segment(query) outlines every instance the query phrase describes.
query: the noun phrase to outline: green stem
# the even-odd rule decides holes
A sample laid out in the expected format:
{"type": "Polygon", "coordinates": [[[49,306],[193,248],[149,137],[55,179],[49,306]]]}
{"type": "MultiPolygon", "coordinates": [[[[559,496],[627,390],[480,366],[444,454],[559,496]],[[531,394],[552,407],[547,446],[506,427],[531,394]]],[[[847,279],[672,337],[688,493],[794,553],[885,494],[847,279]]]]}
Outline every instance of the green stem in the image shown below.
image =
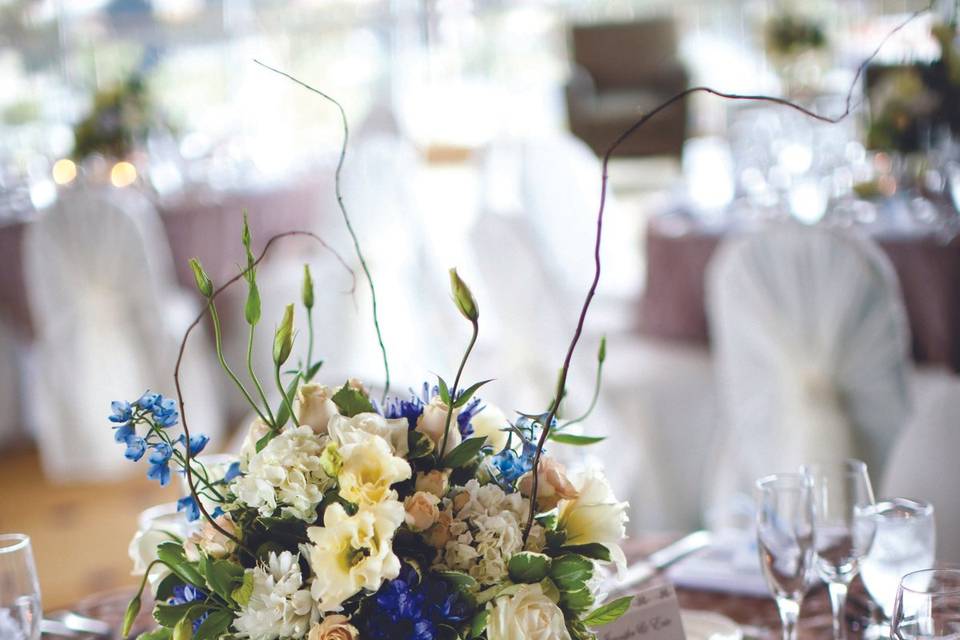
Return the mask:
{"type": "Polygon", "coordinates": [[[300,424],[295,414],[291,403],[283,386],[280,374],[280,366],[279,364],[275,366],[275,381],[282,398],[282,401],[286,407],[294,424],[299,427],[300,424]]]}
{"type": "Polygon", "coordinates": [[[247,366],[249,375],[254,383],[260,397],[262,401],[269,418],[269,425],[272,429],[276,430],[276,420],[273,414],[261,383],[253,368],[253,349],[255,326],[251,324],[249,334],[247,352],[247,366]]]}
{"type": "Polygon", "coordinates": [[[438,461],[442,461],[447,445],[454,407],[456,400],[456,395],[459,388],[459,383],[468,358],[476,342],[478,336],[479,326],[477,320],[472,320],[472,335],[467,348],[464,353],[454,380],[452,388],[450,390],[450,405],[446,417],[442,445],[438,453],[438,461]]]}
{"type": "Polygon", "coordinates": [[[214,328],[215,338],[215,345],[218,358],[222,367],[241,392],[247,401],[263,421],[268,424],[272,424],[267,419],[237,376],[227,363],[223,354],[222,345],[222,338],[219,317],[214,303],[211,298],[208,303],[214,328]]]}
{"type": "Polygon", "coordinates": [[[306,373],[310,372],[313,364],[312,359],[314,340],[314,330],[312,318],[312,308],[307,308],[306,311],[307,315],[308,333],[308,340],[306,364],[306,373]]]}

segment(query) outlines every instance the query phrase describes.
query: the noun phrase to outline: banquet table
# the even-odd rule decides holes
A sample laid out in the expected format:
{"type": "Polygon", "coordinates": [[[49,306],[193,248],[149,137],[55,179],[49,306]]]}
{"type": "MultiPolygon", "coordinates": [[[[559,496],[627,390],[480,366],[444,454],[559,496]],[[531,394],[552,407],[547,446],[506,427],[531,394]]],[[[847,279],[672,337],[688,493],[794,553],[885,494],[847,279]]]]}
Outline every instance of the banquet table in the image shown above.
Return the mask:
{"type": "MultiPolygon", "coordinates": [[[[705,306],[705,277],[711,257],[722,242],[740,231],[736,225],[699,219],[688,212],[670,211],[651,217],[646,230],[647,280],[639,311],[639,331],[648,336],[692,344],[709,345],[709,329],[705,306]]],[[[883,229],[863,225],[860,230],[877,242],[890,261],[897,275],[902,293],[912,337],[912,352],[916,363],[944,366],[960,373],[960,266],[960,237],[948,238],[931,228],[883,229]]]]}
{"type": "MultiPolygon", "coordinates": [[[[745,639],[760,638],[773,640],[780,637],[780,625],[778,613],[772,598],[759,598],[685,588],[677,590],[680,605],[683,610],[709,611],[725,615],[742,626],[745,639]]],[[[800,640],[811,640],[831,637],[831,621],[829,600],[825,588],[818,588],[808,595],[804,602],[799,627],[800,640]]],[[[73,609],[82,614],[106,621],[118,630],[132,592],[123,590],[92,596],[78,603],[73,609]]],[[[634,560],[641,558],[675,540],[679,536],[652,535],[630,541],[626,550],[629,559],[634,560]]],[[[149,604],[145,604],[134,628],[134,634],[151,628],[149,604]]],[[[862,590],[854,583],[847,613],[861,613],[858,609],[863,600],[862,590]]],[[[859,626],[853,623],[850,628],[850,640],[861,637],[859,626]]],[[[666,579],[659,574],[641,588],[648,587],[666,579]]]]}

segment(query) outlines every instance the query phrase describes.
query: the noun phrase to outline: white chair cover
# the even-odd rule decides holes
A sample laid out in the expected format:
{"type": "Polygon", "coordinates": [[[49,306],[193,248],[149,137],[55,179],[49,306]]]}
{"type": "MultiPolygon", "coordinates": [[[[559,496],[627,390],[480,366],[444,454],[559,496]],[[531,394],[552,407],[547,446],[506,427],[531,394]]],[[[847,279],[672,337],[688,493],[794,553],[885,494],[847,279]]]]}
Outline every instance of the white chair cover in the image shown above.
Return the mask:
{"type": "Polygon", "coordinates": [[[875,479],[880,479],[886,456],[908,413],[907,364],[908,331],[899,290],[891,268],[883,255],[865,240],[837,231],[786,224],[730,240],[720,249],[708,271],[708,312],[717,361],[719,393],[726,423],[720,431],[714,471],[706,479],[718,520],[737,494],[750,493],[754,479],[769,473],[793,470],[804,462],[838,460],[851,456],[866,460],[875,479]]]}
{"type": "MultiPolygon", "coordinates": [[[[58,204],[29,226],[25,240],[25,271],[29,301],[37,332],[36,359],[29,394],[45,473],[59,480],[111,477],[130,468],[115,443],[107,418],[111,399],[135,399],[148,388],[172,397],[174,393],[172,376],[180,338],[195,311],[176,287],[165,233],[154,207],[134,189],[79,189],[65,192],[58,204]]],[[[201,330],[192,337],[181,377],[192,429],[215,438],[222,428],[219,404],[212,376],[210,351],[201,330]]]]}
{"type": "Polygon", "coordinates": [[[7,446],[12,444],[25,435],[24,428],[25,424],[21,399],[23,359],[19,342],[13,330],[4,319],[0,316],[0,452],[7,446]]]}

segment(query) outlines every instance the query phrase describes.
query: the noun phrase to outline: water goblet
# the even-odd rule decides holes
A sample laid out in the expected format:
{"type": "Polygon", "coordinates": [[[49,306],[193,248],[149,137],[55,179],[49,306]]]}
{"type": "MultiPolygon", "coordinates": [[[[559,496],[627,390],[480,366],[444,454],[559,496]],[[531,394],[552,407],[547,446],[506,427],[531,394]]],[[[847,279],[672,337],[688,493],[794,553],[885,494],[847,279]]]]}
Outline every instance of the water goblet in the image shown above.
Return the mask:
{"type": "Polygon", "coordinates": [[[29,537],[23,534],[0,534],[0,638],[7,640],[39,640],[42,615],[40,591],[29,537]]]}
{"type": "Polygon", "coordinates": [[[841,462],[807,465],[801,471],[811,479],[813,491],[814,523],[814,546],[816,553],[816,567],[821,579],[828,584],[833,616],[833,631],[835,640],[844,640],[846,636],[845,610],[848,586],[859,571],[859,563],[872,544],[876,525],[868,516],[874,507],[875,501],[866,464],[859,460],[849,459],[841,462]]]}
{"type": "Polygon", "coordinates": [[[901,579],[895,601],[891,623],[891,637],[895,640],[929,640],[948,639],[955,640],[960,638],[960,569],[927,569],[908,574],[901,579]]]}
{"type": "Polygon", "coordinates": [[[807,577],[813,561],[814,519],[810,478],[801,474],[779,474],[761,478],[756,484],[757,515],[756,520],[758,544],[761,566],[767,583],[776,601],[782,619],[784,640],[795,640],[800,609],[808,584],[807,577]]]}

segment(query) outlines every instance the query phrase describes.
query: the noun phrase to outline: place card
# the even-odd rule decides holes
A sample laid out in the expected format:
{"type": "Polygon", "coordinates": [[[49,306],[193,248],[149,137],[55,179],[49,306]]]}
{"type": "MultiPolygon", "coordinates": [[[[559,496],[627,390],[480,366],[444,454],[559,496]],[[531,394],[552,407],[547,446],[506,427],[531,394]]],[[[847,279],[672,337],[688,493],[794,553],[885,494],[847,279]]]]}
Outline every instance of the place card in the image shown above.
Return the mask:
{"type": "Polygon", "coordinates": [[[669,583],[647,589],[635,594],[630,608],[621,618],[614,622],[599,628],[597,634],[599,640],[686,640],[682,624],[679,604],[673,587],[669,583]]]}

